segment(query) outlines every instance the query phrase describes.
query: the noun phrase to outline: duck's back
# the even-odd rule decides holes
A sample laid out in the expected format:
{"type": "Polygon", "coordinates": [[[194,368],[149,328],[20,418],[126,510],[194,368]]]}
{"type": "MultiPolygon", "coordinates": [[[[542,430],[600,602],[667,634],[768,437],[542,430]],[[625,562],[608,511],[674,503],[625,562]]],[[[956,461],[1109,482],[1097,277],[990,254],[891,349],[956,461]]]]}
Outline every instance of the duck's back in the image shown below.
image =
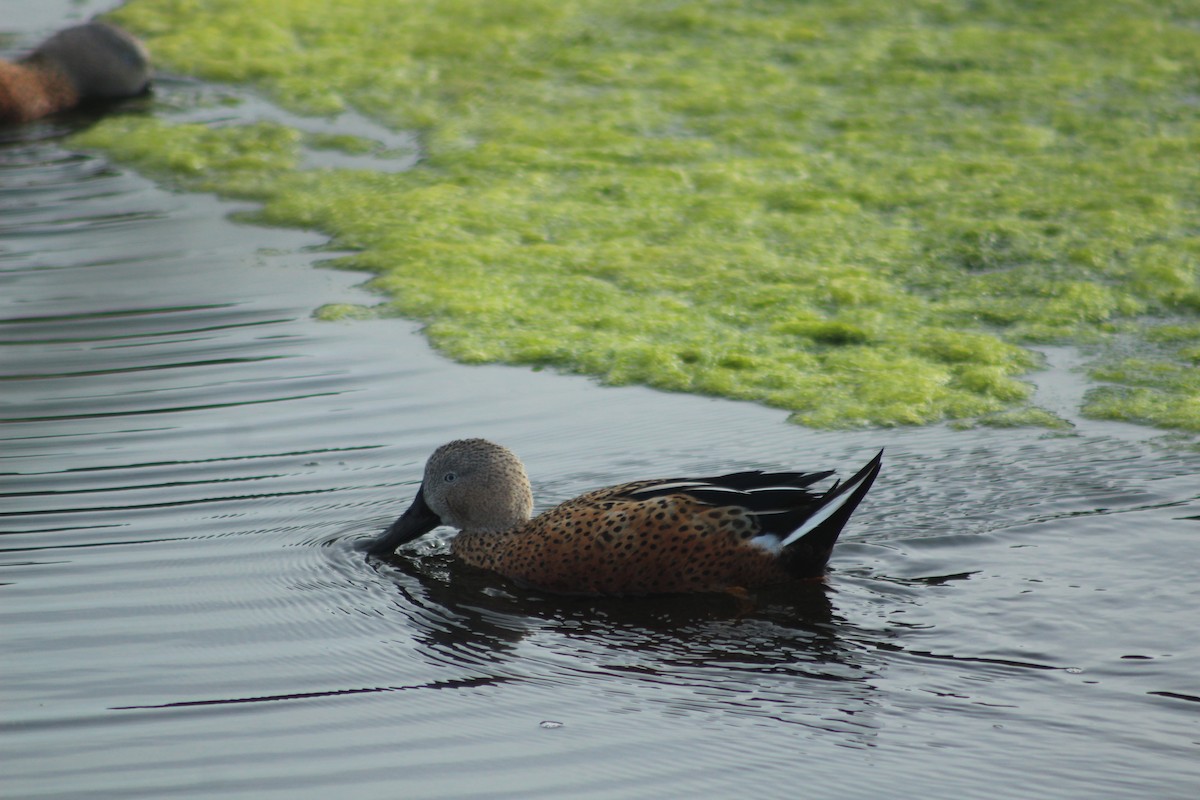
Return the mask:
{"type": "Polygon", "coordinates": [[[469,564],[498,572],[522,583],[560,593],[609,594],[644,594],[736,590],[786,580],[788,576],[776,554],[752,542],[761,529],[750,510],[706,503],[680,492],[640,498],[637,494],[665,484],[661,481],[640,481],[590,492],[547,511],[515,531],[500,534],[463,532],[454,540],[453,551],[469,564]]]}

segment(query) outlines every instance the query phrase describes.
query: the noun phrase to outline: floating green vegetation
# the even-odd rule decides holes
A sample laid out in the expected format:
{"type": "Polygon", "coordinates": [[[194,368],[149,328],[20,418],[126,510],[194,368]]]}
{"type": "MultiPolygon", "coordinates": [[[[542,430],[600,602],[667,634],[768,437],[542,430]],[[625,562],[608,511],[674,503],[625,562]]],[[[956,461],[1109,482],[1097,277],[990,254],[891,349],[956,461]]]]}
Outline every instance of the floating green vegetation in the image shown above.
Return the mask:
{"type": "Polygon", "coordinates": [[[1091,390],[1085,399],[1084,411],[1094,417],[1191,430],[1200,429],[1196,422],[1200,417],[1200,325],[1163,325],[1146,329],[1143,336],[1153,346],[1139,348],[1142,352],[1137,356],[1111,359],[1091,371],[1094,378],[1112,384],[1091,390]]]}
{"type": "MultiPolygon", "coordinates": [[[[115,18],[146,38],[160,65],[215,80],[252,83],[292,110],[321,115],[352,108],[422,137],[423,161],[404,174],[296,169],[302,139],[296,131],[263,124],[210,129],[141,117],[108,118],[78,140],[195,187],[262,201],[264,222],[319,228],[356,253],[342,265],[372,271],[395,312],[423,320],[435,345],[458,360],[547,365],[629,383],[758,401],[791,410],[801,423],[819,426],[920,424],[949,419],[995,424],[1052,423],[1028,405],[1029,387],[1018,378],[1037,364],[1026,343],[1147,343],[1138,365],[1109,362],[1096,376],[1115,385],[1091,396],[1085,413],[1200,431],[1200,390],[1193,378],[1197,345],[1200,170],[1200,3],[1048,2],[681,0],[132,0],[115,18]],[[1139,320],[1171,316],[1179,333],[1169,348],[1150,341],[1139,320]]],[[[323,145],[362,150],[363,143],[326,139],[323,145]]]]}

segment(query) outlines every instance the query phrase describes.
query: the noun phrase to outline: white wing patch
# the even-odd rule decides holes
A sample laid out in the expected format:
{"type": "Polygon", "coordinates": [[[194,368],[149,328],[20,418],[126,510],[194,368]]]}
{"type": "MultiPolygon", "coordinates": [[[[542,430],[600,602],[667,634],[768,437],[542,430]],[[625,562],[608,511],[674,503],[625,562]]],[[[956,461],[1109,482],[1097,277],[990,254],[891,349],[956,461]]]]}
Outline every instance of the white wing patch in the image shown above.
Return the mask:
{"type": "Polygon", "coordinates": [[[750,545],[758,547],[774,555],[779,555],[783,549],[783,543],[778,535],[767,533],[751,538],[748,542],[750,545]]]}
{"type": "Polygon", "coordinates": [[[678,481],[674,482],[668,482],[642,487],[630,493],[634,496],[645,493],[659,493],[677,489],[700,488],[722,488],[720,487],[714,487],[710,484],[699,481],[678,481]]]}

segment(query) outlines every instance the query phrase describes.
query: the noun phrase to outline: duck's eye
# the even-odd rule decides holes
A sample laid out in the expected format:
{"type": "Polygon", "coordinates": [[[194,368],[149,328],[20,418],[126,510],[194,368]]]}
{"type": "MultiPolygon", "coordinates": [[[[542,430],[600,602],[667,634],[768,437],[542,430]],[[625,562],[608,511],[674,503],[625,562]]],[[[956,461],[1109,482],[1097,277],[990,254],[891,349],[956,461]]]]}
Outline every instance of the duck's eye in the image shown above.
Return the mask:
{"type": "Polygon", "coordinates": [[[449,472],[444,475],[444,481],[447,483],[453,483],[458,479],[458,475],[454,472],[449,472]]]}

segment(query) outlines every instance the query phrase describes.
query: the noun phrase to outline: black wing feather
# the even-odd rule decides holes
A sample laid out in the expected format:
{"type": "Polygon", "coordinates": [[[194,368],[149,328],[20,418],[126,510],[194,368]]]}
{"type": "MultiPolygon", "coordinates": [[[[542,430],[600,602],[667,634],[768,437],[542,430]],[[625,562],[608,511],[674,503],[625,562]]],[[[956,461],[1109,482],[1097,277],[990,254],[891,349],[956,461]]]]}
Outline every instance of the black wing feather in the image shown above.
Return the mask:
{"type": "Polygon", "coordinates": [[[813,473],[745,471],[712,477],[667,479],[640,486],[626,493],[632,498],[642,500],[666,495],[683,494],[705,504],[717,506],[735,506],[747,509],[756,514],[773,515],[770,519],[759,520],[765,532],[784,533],[791,530],[796,526],[788,527],[794,518],[803,518],[819,496],[803,488],[835,474],[831,470],[813,473]]]}

